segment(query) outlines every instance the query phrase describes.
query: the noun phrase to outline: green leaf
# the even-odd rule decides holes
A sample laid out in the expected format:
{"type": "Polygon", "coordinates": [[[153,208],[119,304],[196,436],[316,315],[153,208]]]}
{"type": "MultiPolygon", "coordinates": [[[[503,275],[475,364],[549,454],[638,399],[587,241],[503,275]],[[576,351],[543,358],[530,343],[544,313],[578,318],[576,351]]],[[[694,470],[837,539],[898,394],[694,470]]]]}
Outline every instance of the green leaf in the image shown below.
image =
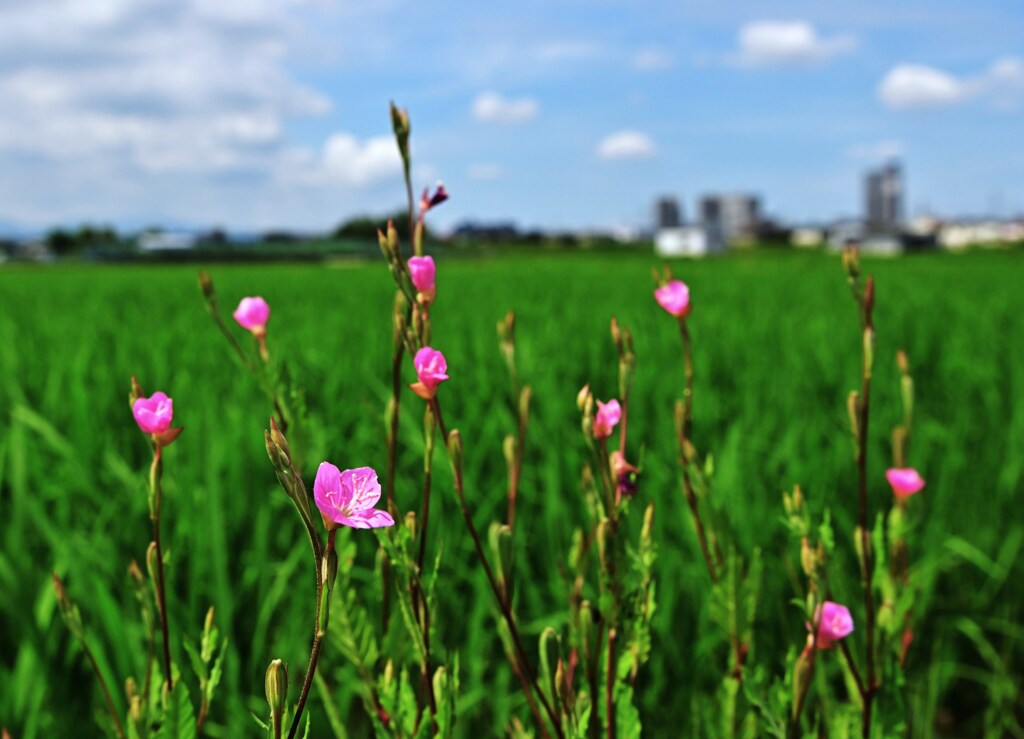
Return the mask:
{"type": "Polygon", "coordinates": [[[189,638],[183,638],[183,646],[189,657],[193,671],[199,679],[201,684],[205,683],[208,677],[207,667],[195,646],[189,638]]]}
{"type": "Polygon", "coordinates": [[[157,739],[196,739],[196,722],[194,710],[185,683],[179,679],[175,684],[167,701],[167,705],[157,739]]]}

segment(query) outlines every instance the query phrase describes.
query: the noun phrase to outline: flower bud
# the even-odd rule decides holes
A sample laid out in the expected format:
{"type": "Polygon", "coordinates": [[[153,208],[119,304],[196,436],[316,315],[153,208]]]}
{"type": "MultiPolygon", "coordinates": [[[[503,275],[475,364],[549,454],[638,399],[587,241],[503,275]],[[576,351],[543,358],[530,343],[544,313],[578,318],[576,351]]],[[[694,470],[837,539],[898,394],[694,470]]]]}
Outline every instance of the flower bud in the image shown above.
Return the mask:
{"type": "Polygon", "coordinates": [[[688,286],[680,280],[671,280],[655,290],[654,295],[660,306],[671,315],[681,319],[688,316],[691,310],[690,293],[688,286]]]}
{"type": "Polygon", "coordinates": [[[141,722],[143,717],[142,704],[142,698],[139,694],[137,684],[134,678],[130,677],[126,679],[125,690],[126,696],[128,703],[128,718],[132,723],[137,725],[141,722]]]}
{"type": "Polygon", "coordinates": [[[814,549],[810,545],[806,535],[801,540],[801,564],[804,574],[809,577],[813,577],[816,567],[816,557],[814,549]]]}
{"type": "Polygon", "coordinates": [[[288,677],[287,668],[280,659],[274,659],[267,668],[265,679],[265,692],[271,714],[271,721],[275,729],[274,736],[280,736],[280,728],[287,705],[288,697],[288,677]]]}
{"type": "Polygon", "coordinates": [[[417,533],[417,517],[415,511],[409,511],[403,519],[403,524],[406,530],[409,534],[410,541],[414,541],[417,533]]]}
{"type": "Polygon", "coordinates": [[[515,435],[510,434],[505,437],[503,444],[503,454],[507,465],[510,469],[514,464],[518,449],[518,441],[515,435]]]}
{"type": "Polygon", "coordinates": [[[453,429],[449,434],[447,445],[453,471],[457,477],[461,475],[463,455],[463,446],[460,433],[457,429],[453,429]]]}
{"type": "Polygon", "coordinates": [[[847,401],[847,408],[851,431],[856,443],[859,439],[859,393],[856,391],[851,391],[848,396],[847,401]]]}
{"type": "Polygon", "coordinates": [[[500,585],[507,601],[510,594],[508,590],[511,582],[513,555],[512,544],[512,530],[508,525],[493,521],[488,532],[488,541],[492,556],[498,565],[497,572],[500,585]]]}
{"type": "Polygon", "coordinates": [[[525,425],[527,423],[529,416],[530,405],[532,397],[532,389],[529,385],[525,385],[520,392],[518,407],[519,417],[520,422],[525,425]]]}
{"type": "Polygon", "coordinates": [[[411,126],[409,116],[407,110],[398,108],[392,101],[390,104],[390,113],[393,131],[400,154],[406,167],[408,167],[409,155],[409,148],[408,143],[411,130],[411,126]]]}
{"type": "Polygon", "coordinates": [[[863,377],[869,380],[872,376],[875,344],[875,333],[873,327],[869,326],[865,329],[863,336],[863,377]]]}
{"type": "Polygon", "coordinates": [[[610,330],[613,343],[620,354],[623,354],[623,340],[621,331],[617,319],[612,316],[610,324],[610,330]]]}
{"type": "Polygon", "coordinates": [[[588,406],[591,395],[589,385],[586,385],[578,392],[576,400],[579,411],[584,412],[588,406]]]}
{"type": "Polygon", "coordinates": [[[201,292],[208,303],[213,303],[216,299],[215,291],[213,282],[208,272],[204,270],[200,270],[197,276],[201,292]]]}
{"type": "Polygon", "coordinates": [[[259,296],[254,297],[243,297],[232,315],[238,324],[258,338],[261,338],[266,335],[266,326],[270,316],[271,310],[265,299],[259,296]]]}

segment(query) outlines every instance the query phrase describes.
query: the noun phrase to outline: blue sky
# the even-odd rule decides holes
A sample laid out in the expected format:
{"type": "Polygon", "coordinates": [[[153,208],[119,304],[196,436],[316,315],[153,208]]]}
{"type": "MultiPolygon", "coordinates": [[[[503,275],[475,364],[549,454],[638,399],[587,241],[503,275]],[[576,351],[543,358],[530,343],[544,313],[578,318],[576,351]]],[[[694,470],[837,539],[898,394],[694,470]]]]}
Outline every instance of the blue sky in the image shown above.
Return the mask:
{"type": "Polygon", "coordinates": [[[700,192],[750,190],[762,194],[767,211],[793,223],[859,213],[862,172],[894,154],[906,161],[910,213],[926,209],[943,214],[1024,212],[1024,8],[1019,0],[855,2],[574,2],[551,0],[416,3],[391,0],[6,0],[0,7],[0,227],[30,229],[92,220],[130,228],[156,223],[253,229],[276,227],[323,230],[356,213],[385,213],[403,201],[399,169],[388,126],[387,103],[391,98],[411,111],[417,187],[444,180],[453,198],[435,213],[442,229],[468,217],[552,228],[635,227],[648,223],[654,198],[665,192],[681,197],[689,214],[700,192]]]}

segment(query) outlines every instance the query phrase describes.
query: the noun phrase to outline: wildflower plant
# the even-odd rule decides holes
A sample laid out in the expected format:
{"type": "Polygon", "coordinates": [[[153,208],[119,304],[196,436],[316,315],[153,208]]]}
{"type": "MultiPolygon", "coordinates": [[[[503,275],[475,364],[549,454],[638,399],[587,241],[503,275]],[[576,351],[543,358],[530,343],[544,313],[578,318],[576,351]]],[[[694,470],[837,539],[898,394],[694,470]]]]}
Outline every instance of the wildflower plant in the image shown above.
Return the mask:
{"type": "MultiPolygon", "coordinates": [[[[714,484],[714,456],[699,449],[694,432],[695,342],[701,314],[693,312],[691,288],[667,269],[656,274],[651,309],[676,325],[681,349],[680,398],[662,414],[646,419],[635,411],[633,384],[640,378],[632,330],[611,319],[609,362],[618,371],[615,386],[587,385],[575,395],[581,426],[575,449],[582,454],[579,491],[561,491],[579,510],[567,555],[557,568],[564,592],[539,613],[526,611],[537,602],[521,596],[532,585],[516,569],[532,542],[522,523],[524,470],[536,452],[528,443],[535,399],[518,366],[516,313],[509,311],[497,324],[498,349],[507,371],[507,419],[503,445],[506,499],[497,520],[485,520],[466,460],[499,451],[482,449],[482,433],[456,428],[451,389],[470,380],[449,336],[433,333],[434,313],[446,309],[445,262],[426,253],[427,215],[450,197],[441,183],[413,199],[409,115],[392,104],[391,122],[405,177],[410,237],[404,245],[393,222],[383,223],[377,239],[395,288],[387,310],[392,342],[379,455],[352,459],[339,430],[321,459],[314,459],[304,393],[281,358],[274,332],[288,330],[263,296],[237,296],[237,307],[225,321],[211,277],[202,272],[198,280],[207,310],[241,369],[255,378],[267,401],[263,438],[270,469],[302,528],[292,527],[306,572],[288,591],[310,614],[302,624],[275,624],[275,629],[312,629],[307,663],[295,666],[267,652],[263,691],[267,707],[252,716],[268,737],[292,739],[311,730],[311,701],[319,703],[335,737],[347,737],[351,725],[381,737],[451,737],[459,734],[460,711],[489,685],[464,695],[462,665],[467,657],[438,623],[443,597],[453,590],[446,558],[465,554],[486,589],[494,650],[503,652],[506,665],[489,665],[486,673],[508,670],[520,696],[507,725],[494,727],[494,734],[552,739],[640,737],[645,667],[661,655],[652,630],[658,593],[655,503],[661,494],[646,480],[643,432],[675,434],[678,487],[668,493],[684,507],[681,519],[658,525],[692,529],[691,550],[706,591],[696,660],[711,655],[713,681],[693,708],[694,721],[706,735],[791,737],[818,734],[888,736],[906,732],[904,673],[914,639],[915,571],[910,554],[925,481],[909,459],[914,387],[906,354],[897,353],[903,414],[892,432],[892,463],[883,476],[868,465],[868,430],[875,349],[874,281],[861,281],[858,253],[846,251],[843,264],[859,317],[860,385],[847,399],[858,497],[842,503],[795,486],[782,496],[787,555],[770,561],[793,581],[786,663],[760,662],[755,648],[765,561],[761,546],[743,548],[714,484]],[[823,500],[856,512],[852,535],[843,537],[823,500]],[[357,696],[362,715],[342,715],[340,694],[357,696]],[[892,490],[891,506],[873,511],[875,488],[892,490]],[[415,477],[399,462],[422,452],[415,477]]],[[[148,396],[132,378],[131,414],[152,449],[147,496],[152,534],[143,569],[133,562],[129,568],[145,634],[145,673],[125,680],[126,712],[119,712],[80,612],[56,572],[52,584],[65,622],[100,682],[108,712],[103,727],[119,737],[201,735],[224,668],[225,643],[209,610],[197,641],[178,635],[169,600],[174,561],[161,540],[164,457],[183,429],[174,426],[175,401],[160,391],[148,396]],[[183,651],[192,669],[188,676],[178,667],[183,651]]]]}

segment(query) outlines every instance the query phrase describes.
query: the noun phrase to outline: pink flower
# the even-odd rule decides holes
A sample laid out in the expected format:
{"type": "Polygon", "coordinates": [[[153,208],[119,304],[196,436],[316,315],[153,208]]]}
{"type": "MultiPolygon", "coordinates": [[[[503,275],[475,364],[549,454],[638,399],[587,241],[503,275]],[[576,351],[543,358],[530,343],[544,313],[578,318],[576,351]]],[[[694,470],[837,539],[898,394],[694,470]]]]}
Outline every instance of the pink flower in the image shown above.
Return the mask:
{"type": "Polygon", "coordinates": [[[612,399],[607,404],[597,401],[598,409],[595,418],[593,429],[594,438],[599,439],[607,439],[611,434],[613,429],[619,422],[621,418],[621,408],[618,400],[612,399]]]}
{"type": "Polygon", "coordinates": [[[690,300],[689,289],[682,281],[673,280],[655,290],[654,294],[657,301],[667,312],[674,316],[679,317],[687,316],[690,311],[690,300]]]}
{"type": "Polygon", "coordinates": [[[408,266],[413,284],[424,302],[428,305],[433,302],[436,292],[435,285],[436,267],[432,256],[412,257],[408,260],[408,266]]]}
{"type": "Polygon", "coordinates": [[[262,297],[243,297],[233,315],[236,321],[244,328],[250,331],[257,336],[265,335],[266,327],[270,314],[270,307],[262,297]]]}
{"type": "Polygon", "coordinates": [[[439,383],[448,379],[446,359],[442,353],[428,346],[420,349],[414,357],[414,365],[417,372],[418,382],[409,386],[420,397],[429,400],[435,397],[439,383]]]}
{"type": "Polygon", "coordinates": [[[139,397],[133,404],[132,409],[134,418],[142,431],[147,434],[163,434],[170,426],[173,419],[173,400],[162,392],[157,392],[149,397],[139,397]]]}
{"type": "Polygon", "coordinates": [[[894,493],[897,498],[906,498],[922,490],[925,485],[925,481],[920,476],[916,469],[910,468],[892,468],[887,470],[886,475],[888,481],[892,488],[894,493]]]}
{"type": "Polygon", "coordinates": [[[314,484],[314,496],[316,504],[322,515],[326,526],[330,530],[340,525],[363,529],[384,527],[394,525],[394,520],[388,512],[374,508],[381,495],[381,488],[375,471],[370,466],[342,471],[325,460],[318,468],[314,484]]]}
{"type": "Polygon", "coordinates": [[[851,614],[845,606],[830,601],[826,601],[817,608],[815,614],[815,619],[818,623],[817,648],[826,649],[830,647],[834,641],[841,640],[855,630],[851,614]]]}
{"type": "Polygon", "coordinates": [[[447,200],[449,196],[442,182],[438,182],[433,196],[430,197],[429,188],[424,188],[419,205],[420,217],[422,219],[426,212],[447,200]]]}

